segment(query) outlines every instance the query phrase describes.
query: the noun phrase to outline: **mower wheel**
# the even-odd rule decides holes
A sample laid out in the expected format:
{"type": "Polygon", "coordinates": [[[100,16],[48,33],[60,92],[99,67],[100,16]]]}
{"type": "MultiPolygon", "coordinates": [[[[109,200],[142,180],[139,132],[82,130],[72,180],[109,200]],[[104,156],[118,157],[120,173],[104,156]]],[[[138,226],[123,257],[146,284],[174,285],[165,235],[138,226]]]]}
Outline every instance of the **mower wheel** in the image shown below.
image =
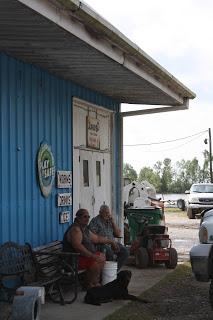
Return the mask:
{"type": "Polygon", "coordinates": [[[135,261],[136,267],[141,268],[141,269],[144,268],[148,267],[149,261],[149,256],[146,248],[142,247],[140,247],[140,249],[139,247],[135,253],[135,261]]]}
{"type": "Polygon", "coordinates": [[[165,266],[169,269],[175,269],[177,265],[178,257],[177,252],[175,248],[170,248],[169,250],[170,260],[165,262],[165,266]]]}

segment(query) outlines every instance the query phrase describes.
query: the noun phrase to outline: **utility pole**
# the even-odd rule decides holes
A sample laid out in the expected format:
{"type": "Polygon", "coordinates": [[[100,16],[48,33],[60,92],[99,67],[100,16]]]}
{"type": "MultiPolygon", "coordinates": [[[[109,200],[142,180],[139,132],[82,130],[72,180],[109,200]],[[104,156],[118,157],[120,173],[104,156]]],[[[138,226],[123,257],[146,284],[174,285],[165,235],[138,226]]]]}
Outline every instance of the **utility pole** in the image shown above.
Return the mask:
{"type": "Polygon", "coordinates": [[[206,138],[204,141],[205,144],[209,143],[209,155],[210,171],[210,182],[213,183],[213,179],[212,166],[212,152],[211,137],[211,130],[209,127],[208,131],[209,135],[209,139],[206,138]]]}
{"type": "Polygon", "coordinates": [[[211,137],[211,128],[208,129],[209,135],[209,154],[210,168],[210,175],[211,183],[213,183],[213,179],[212,168],[212,152],[211,137]]]}

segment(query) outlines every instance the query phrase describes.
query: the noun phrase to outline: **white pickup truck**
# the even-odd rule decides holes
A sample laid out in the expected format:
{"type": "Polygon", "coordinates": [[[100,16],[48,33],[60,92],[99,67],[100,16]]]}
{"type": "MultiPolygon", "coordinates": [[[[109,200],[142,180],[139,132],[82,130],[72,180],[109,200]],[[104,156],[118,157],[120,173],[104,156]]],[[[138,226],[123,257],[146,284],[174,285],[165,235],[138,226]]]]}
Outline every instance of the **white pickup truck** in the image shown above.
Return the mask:
{"type": "Polygon", "coordinates": [[[196,214],[199,214],[204,210],[213,208],[213,183],[196,183],[191,186],[190,190],[185,191],[186,195],[187,194],[185,202],[186,207],[187,215],[189,219],[195,219],[196,214]]]}
{"type": "Polygon", "coordinates": [[[213,309],[213,209],[209,209],[202,212],[200,225],[199,232],[199,238],[200,244],[194,246],[190,251],[190,259],[192,270],[194,274],[197,281],[207,282],[210,281],[209,298],[212,309],[213,309]]]}

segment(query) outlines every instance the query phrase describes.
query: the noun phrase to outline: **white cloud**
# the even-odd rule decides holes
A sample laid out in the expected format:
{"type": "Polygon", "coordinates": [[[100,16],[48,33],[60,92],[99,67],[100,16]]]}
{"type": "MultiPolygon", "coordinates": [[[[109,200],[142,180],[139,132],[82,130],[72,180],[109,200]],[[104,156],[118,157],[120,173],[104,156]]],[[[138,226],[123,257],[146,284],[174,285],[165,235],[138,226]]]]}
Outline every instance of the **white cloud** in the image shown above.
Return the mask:
{"type": "Polygon", "coordinates": [[[150,143],[157,142],[168,141],[190,136],[200,132],[207,131],[201,135],[193,137],[188,139],[170,143],[147,146],[124,147],[124,161],[132,164],[134,168],[138,171],[144,166],[151,166],[159,160],[161,161],[168,156],[174,163],[182,159],[189,160],[195,157],[199,160],[200,164],[202,164],[203,160],[202,152],[209,147],[203,143],[204,138],[208,137],[208,128],[211,128],[212,122],[212,118],[209,117],[212,107],[210,103],[201,106],[194,102],[191,106],[189,110],[156,114],[154,117],[152,114],[148,115],[125,118],[124,123],[124,145],[133,144],[150,143]]]}
{"type": "MultiPolygon", "coordinates": [[[[197,98],[190,102],[190,110],[126,118],[124,125],[124,144],[142,143],[160,141],[187,136],[211,128],[212,124],[213,78],[213,43],[212,39],[213,21],[213,0],[202,1],[198,0],[135,0],[130,2],[121,0],[87,0],[90,6],[116,27],[143,50],[188,87],[197,94],[197,98]]],[[[152,164],[167,157],[175,161],[182,159],[191,159],[195,157],[202,159],[202,151],[209,146],[203,144],[203,136],[186,145],[166,152],[162,147],[153,149],[141,147],[124,147],[124,161],[129,162],[138,170],[144,165],[152,164]]]]}

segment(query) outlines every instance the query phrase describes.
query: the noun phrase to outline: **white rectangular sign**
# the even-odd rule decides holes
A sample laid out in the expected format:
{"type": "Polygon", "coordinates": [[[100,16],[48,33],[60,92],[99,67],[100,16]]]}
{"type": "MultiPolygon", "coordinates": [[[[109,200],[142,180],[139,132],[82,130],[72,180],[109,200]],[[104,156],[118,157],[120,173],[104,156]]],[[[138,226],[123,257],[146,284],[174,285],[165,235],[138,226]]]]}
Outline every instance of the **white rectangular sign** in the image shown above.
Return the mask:
{"type": "Polygon", "coordinates": [[[70,211],[63,211],[65,212],[60,212],[59,217],[59,221],[61,224],[66,223],[70,221],[70,211]]]}
{"type": "Polygon", "coordinates": [[[100,149],[100,120],[91,117],[87,117],[87,146],[91,148],[100,149]]]}
{"type": "Polygon", "coordinates": [[[57,204],[59,207],[64,206],[71,206],[72,204],[72,194],[70,193],[59,193],[58,196],[57,200],[57,204]]]}
{"type": "Polygon", "coordinates": [[[57,171],[57,187],[60,188],[68,188],[72,187],[72,171],[57,171]]]}

